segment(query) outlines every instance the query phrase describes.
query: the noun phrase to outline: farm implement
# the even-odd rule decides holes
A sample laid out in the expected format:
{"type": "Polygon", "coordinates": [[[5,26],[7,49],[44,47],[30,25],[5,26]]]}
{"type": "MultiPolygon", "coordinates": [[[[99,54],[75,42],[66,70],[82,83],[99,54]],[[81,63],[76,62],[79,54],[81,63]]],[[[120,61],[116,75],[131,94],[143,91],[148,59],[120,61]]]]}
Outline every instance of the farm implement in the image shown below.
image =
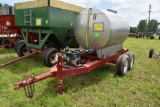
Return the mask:
{"type": "MultiPolygon", "coordinates": [[[[5,15],[1,15],[1,17],[4,17],[0,19],[4,27],[5,24],[5,29],[2,26],[1,32],[11,31],[13,32],[9,34],[8,33],[9,39],[5,37],[6,38],[0,38],[4,40],[3,41],[7,39],[8,43],[7,41],[5,45],[0,46],[0,48],[10,46],[15,44],[15,49],[19,57],[19,58],[16,59],[0,65],[0,67],[4,67],[5,66],[30,57],[36,54],[42,53],[43,55],[42,59],[45,65],[49,67],[54,66],[55,64],[54,60],[55,58],[55,54],[61,50],[59,49],[65,48],[63,47],[69,46],[72,48],[78,48],[79,46],[77,43],[73,34],[74,30],[72,24],[75,18],[80,11],[84,8],[59,1],[55,1],[45,0],[49,3],[45,3],[42,1],[32,1],[20,3],[16,3],[15,5],[15,9],[14,11],[15,15],[7,15],[7,18],[5,18],[5,15]],[[57,3],[62,4],[62,7],[55,7],[54,3],[57,3]],[[13,38],[9,37],[14,34],[19,35],[13,38]],[[12,26],[17,29],[11,30],[12,26]],[[71,6],[68,8],[63,6],[67,6],[65,5],[71,6]],[[8,18],[7,20],[8,16],[10,18],[11,16],[11,22],[8,18]],[[36,5],[33,9],[33,4],[36,5]],[[61,17],[62,14],[65,17],[61,17]],[[7,23],[8,26],[6,26],[7,23]],[[13,42],[10,41],[12,40],[13,42]]],[[[7,33],[2,33],[6,35],[7,35],[7,33]]]]}
{"type": "Polygon", "coordinates": [[[21,33],[23,37],[24,41],[23,43],[17,45],[16,47],[16,51],[19,57],[25,56],[23,50],[26,50],[26,53],[32,53],[32,50],[39,50],[43,51],[42,61],[47,67],[51,67],[55,65],[55,62],[53,61],[55,54],[59,52],[59,51],[67,46],[71,47],[72,48],[78,48],[79,46],[75,39],[73,23],[75,19],[79,12],[83,10],[85,8],[56,0],[34,0],[36,1],[31,1],[19,3],[15,3],[15,24],[21,28],[21,33]],[[32,36],[30,38],[30,35],[34,35],[32,36]]]}
{"type": "Polygon", "coordinates": [[[16,26],[15,27],[14,14],[14,8],[12,7],[1,7],[0,10],[1,15],[0,16],[0,48],[6,48],[13,47],[16,43],[18,40],[22,39],[22,37],[20,27],[16,26]]]}
{"type": "Polygon", "coordinates": [[[63,77],[66,76],[82,74],[90,72],[95,69],[100,67],[107,63],[113,63],[117,65],[117,74],[122,76],[126,75],[127,71],[132,69],[134,62],[134,55],[132,52],[128,52],[128,49],[123,49],[123,43],[127,38],[128,33],[129,35],[129,23],[124,19],[120,17],[120,18],[115,14],[110,16],[110,13],[102,11],[98,9],[94,8],[85,9],[81,7],[70,4],[63,2],[57,1],[45,0],[46,2],[42,4],[37,4],[42,2],[40,0],[36,1],[20,3],[15,4],[16,8],[15,12],[16,14],[16,24],[21,27],[23,37],[25,42],[17,47],[17,52],[19,56],[25,56],[21,53],[22,48],[45,49],[43,55],[42,59],[45,65],[49,67],[53,66],[50,71],[39,76],[26,76],[26,80],[19,82],[15,84],[15,90],[24,87],[25,92],[27,97],[32,98],[34,93],[34,83],[45,79],[51,77],[57,78],[59,94],[64,94],[62,83],[63,85],[63,77]],[[28,36],[29,32],[35,33],[38,37],[37,41],[33,43],[28,40],[28,36]],[[59,53],[59,50],[65,48],[65,53],[59,53]],[[25,18],[19,21],[21,17],[25,18]],[[76,50],[69,50],[73,48],[76,50]],[[54,5],[58,3],[60,5],[54,5]],[[27,34],[23,34],[24,31],[27,34]],[[34,4],[34,8],[32,7],[34,4]]]}
{"type": "Polygon", "coordinates": [[[138,32],[134,34],[133,35],[137,38],[145,38],[146,37],[147,38],[154,39],[154,35],[153,37],[154,33],[152,32],[138,32]]]}
{"type": "Polygon", "coordinates": [[[112,14],[107,11],[103,11],[95,8],[86,9],[82,7],[67,3],[57,0],[35,0],[31,1],[19,3],[15,3],[15,25],[20,27],[23,40],[19,40],[16,44],[15,48],[17,53],[20,58],[14,60],[4,64],[0,65],[2,67],[15,62],[32,56],[36,54],[43,53],[42,58],[44,65],[48,67],[52,67],[49,72],[42,74],[39,76],[26,76],[26,80],[19,82],[15,84],[15,90],[23,88],[27,97],[32,98],[34,93],[34,83],[51,77],[57,78],[58,88],[59,95],[64,93],[63,86],[63,77],[66,76],[82,74],[88,73],[108,63],[116,64],[117,69],[116,73],[121,76],[126,75],[127,71],[131,70],[133,66],[134,62],[134,54],[123,48],[123,42],[127,39],[129,32],[130,26],[127,20],[115,14],[112,14]],[[62,53],[60,53],[61,48],[62,49],[66,50],[62,53]]]}
{"type": "Polygon", "coordinates": [[[160,28],[159,26],[157,33],[156,31],[156,36],[157,34],[160,41],[160,28]]]}

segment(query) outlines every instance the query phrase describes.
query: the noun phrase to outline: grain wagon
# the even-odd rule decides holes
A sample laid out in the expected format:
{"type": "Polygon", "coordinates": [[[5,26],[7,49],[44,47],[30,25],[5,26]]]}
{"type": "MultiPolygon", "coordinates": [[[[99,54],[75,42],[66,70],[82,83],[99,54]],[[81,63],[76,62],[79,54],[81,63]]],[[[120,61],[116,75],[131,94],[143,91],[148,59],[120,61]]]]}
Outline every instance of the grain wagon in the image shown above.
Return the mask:
{"type": "Polygon", "coordinates": [[[55,54],[65,47],[68,46],[71,48],[78,48],[79,46],[75,39],[74,34],[74,27],[73,23],[76,17],[84,8],[57,0],[38,0],[34,1],[31,1],[19,3],[15,3],[15,24],[21,28],[21,32],[24,40],[24,42],[19,43],[17,47],[16,48],[18,56],[20,57],[33,53],[43,53],[42,59],[45,65],[49,67],[53,66],[57,63],[54,62],[55,56],[55,54]],[[29,37],[32,32],[32,37],[29,41],[29,37]]]}

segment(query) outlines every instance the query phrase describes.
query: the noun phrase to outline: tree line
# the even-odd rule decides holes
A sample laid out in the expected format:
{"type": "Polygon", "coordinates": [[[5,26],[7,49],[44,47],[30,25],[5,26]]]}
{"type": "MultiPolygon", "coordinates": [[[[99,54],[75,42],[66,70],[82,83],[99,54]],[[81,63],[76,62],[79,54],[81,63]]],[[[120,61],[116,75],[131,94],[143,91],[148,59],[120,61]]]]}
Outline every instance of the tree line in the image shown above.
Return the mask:
{"type": "Polygon", "coordinates": [[[10,7],[12,5],[4,4],[0,3],[0,7],[10,7]]]}
{"type": "Polygon", "coordinates": [[[138,25],[136,26],[138,27],[130,27],[130,33],[143,32],[155,32],[153,33],[157,32],[158,26],[158,21],[154,19],[153,19],[148,22],[150,23],[147,23],[147,20],[140,20],[138,25]]]}

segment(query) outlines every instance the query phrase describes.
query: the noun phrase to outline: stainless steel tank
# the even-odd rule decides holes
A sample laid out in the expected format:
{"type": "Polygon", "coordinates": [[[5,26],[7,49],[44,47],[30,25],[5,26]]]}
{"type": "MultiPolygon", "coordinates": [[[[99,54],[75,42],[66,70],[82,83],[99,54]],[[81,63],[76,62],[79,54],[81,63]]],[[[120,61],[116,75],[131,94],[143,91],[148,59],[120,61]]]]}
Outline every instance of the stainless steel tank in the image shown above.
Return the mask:
{"type": "MultiPolygon", "coordinates": [[[[114,45],[121,44],[126,40],[129,33],[129,31],[130,27],[128,22],[123,18],[116,14],[110,12],[104,11],[94,8],[89,8],[91,9],[86,9],[80,13],[78,17],[76,19],[74,24],[75,36],[77,41],[82,48],[87,49],[93,49],[97,50],[102,49],[106,47],[109,47],[114,45]]],[[[118,49],[117,50],[118,52],[118,49]]]]}

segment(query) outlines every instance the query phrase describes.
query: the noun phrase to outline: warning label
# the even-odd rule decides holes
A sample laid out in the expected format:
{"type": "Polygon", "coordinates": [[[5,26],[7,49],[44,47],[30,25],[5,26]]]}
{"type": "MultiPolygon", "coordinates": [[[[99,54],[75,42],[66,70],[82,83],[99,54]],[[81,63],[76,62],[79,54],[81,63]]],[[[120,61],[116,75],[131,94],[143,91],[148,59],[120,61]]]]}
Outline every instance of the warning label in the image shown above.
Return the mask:
{"type": "Polygon", "coordinates": [[[102,23],[93,23],[94,32],[95,31],[103,31],[104,29],[104,24],[102,23]]]}

